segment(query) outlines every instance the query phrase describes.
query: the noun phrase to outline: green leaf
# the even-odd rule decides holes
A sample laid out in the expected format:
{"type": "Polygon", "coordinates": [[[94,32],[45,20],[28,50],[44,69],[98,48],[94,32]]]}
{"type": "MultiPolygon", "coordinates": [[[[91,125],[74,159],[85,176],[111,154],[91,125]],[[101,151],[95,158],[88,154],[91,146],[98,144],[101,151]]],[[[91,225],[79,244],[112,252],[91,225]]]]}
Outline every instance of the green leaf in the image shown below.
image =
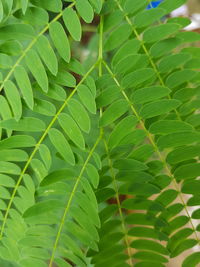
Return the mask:
{"type": "Polygon", "coordinates": [[[200,202],[200,196],[196,195],[198,196],[194,196],[190,198],[187,202],[187,206],[199,206],[200,202]]]}
{"type": "Polygon", "coordinates": [[[120,45],[127,40],[130,35],[132,31],[130,25],[126,24],[123,24],[121,25],[113,31],[112,32],[109,36],[105,43],[104,48],[105,51],[109,51],[114,49],[118,47],[120,45]],[[119,37],[120,35],[120,39],[119,37]]]}
{"type": "Polygon", "coordinates": [[[40,58],[37,53],[33,50],[29,50],[29,51],[26,56],[26,63],[29,69],[43,91],[46,92],[48,91],[48,78],[44,67],[40,59],[40,58]]]}
{"type": "Polygon", "coordinates": [[[58,64],[56,56],[50,44],[50,43],[47,38],[43,35],[39,37],[36,44],[37,49],[40,56],[47,67],[53,75],[56,75],[58,71],[58,64]]]}
{"type": "Polygon", "coordinates": [[[82,31],[81,26],[81,24],[78,16],[76,12],[71,8],[66,8],[63,13],[63,19],[66,26],[69,32],[73,38],[74,40],[79,41],[81,40],[82,31]]]}
{"type": "Polygon", "coordinates": [[[27,210],[25,212],[23,215],[24,218],[26,218],[40,215],[41,214],[46,213],[46,212],[55,210],[60,209],[63,205],[62,201],[58,200],[47,200],[45,201],[39,202],[35,204],[35,205],[31,207],[27,210]]]}
{"type": "Polygon", "coordinates": [[[191,99],[197,92],[198,88],[190,88],[190,90],[187,89],[189,88],[183,88],[178,90],[174,93],[173,98],[174,98],[179,100],[183,102],[191,99]]]}
{"type": "Polygon", "coordinates": [[[8,174],[19,175],[21,172],[21,170],[16,164],[8,162],[2,161],[0,161],[0,173],[4,173],[8,174]]]}
{"type": "Polygon", "coordinates": [[[168,72],[180,66],[181,66],[191,58],[191,55],[188,53],[180,53],[178,54],[170,55],[166,57],[163,58],[159,63],[159,64],[158,68],[160,72],[168,72]]]}
{"type": "Polygon", "coordinates": [[[140,171],[148,169],[148,167],[143,163],[139,161],[132,159],[119,159],[121,160],[116,160],[113,165],[115,169],[116,168],[121,170],[125,170],[125,171],[129,170],[136,171],[140,171]]]}
{"type": "Polygon", "coordinates": [[[8,103],[5,97],[1,95],[0,96],[0,104],[1,108],[0,113],[3,119],[8,119],[12,117],[11,111],[8,103]]]}
{"type": "Polygon", "coordinates": [[[75,87],[76,85],[76,80],[72,74],[68,72],[63,71],[59,71],[56,77],[55,82],[60,85],[70,87],[75,87]]]}
{"type": "MultiPolygon", "coordinates": [[[[169,233],[170,234],[176,230],[187,224],[189,220],[189,217],[183,215],[181,216],[177,216],[169,222],[169,226],[166,227],[165,231],[169,233]]],[[[179,210],[178,214],[180,212],[179,210]]]]}
{"type": "Polygon", "coordinates": [[[195,58],[193,59],[192,59],[186,62],[184,66],[185,68],[190,69],[198,69],[200,60],[199,58],[195,58]]]}
{"type": "Polygon", "coordinates": [[[181,102],[177,100],[171,100],[163,99],[165,100],[160,100],[150,103],[147,104],[141,108],[140,112],[140,116],[144,118],[145,119],[150,118],[167,113],[175,109],[179,106],[180,106],[181,102]]]}
{"type": "Polygon", "coordinates": [[[150,250],[154,252],[155,250],[158,253],[166,255],[170,254],[169,253],[169,251],[162,245],[154,241],[143,239],[139,239],[141,240],[136,240],[131,243],[131,247],[136,249],[143,250],[143,249],[146,250],[150,250]]]}
{"type": "Polygon", "coordinates": [[[200,209],[198,209],[193,212],[191,217],[194,219],[200,219],[200,209]]]}
{"type": "Polygon", "coordinates": [[[64,259],[60,258],[56,258],[55,261],[58,265],[58,266],[63,267],[70,267],[70,264],[65,261],[64,259]]]}
{"type": "MultiPolygon", "coordinates": [[[[127,181],[138,182],[142,182],[140,183],[151,181],[153,180],[153,176],[146,172],[142,171],[126,170],[121,170],[123,171],[119,171],[116,176],[116,179],[120,181],[127,181]]],[[[136,161],[138,161],[137,159],[136,161]]]]}
{"type": "Polygon", "coordinates": [[[180,25],[179,24],[171,23],[169,24],[163,24],[149,28],[146,30],[145,30],[143,34],[143,38],[144,42],[151,43],[159,41],[164,38],[175,33],[180,29],[180,25]]]}
{"type": "Polygon", "coordinates": [[[40,185],[43,187],[43,186],[47,186],[61,181],[66,179],[70,179],[69,180],[74,178],[75,176],[75,172],[74,174],[73,170],[69,169],[62,169],[52,172],[45,177],[42,181],[40,185]]]}
{"type": "Polygon", "coordinates": [[[169,88],[173,88],[182,84],[185,82],[188,82],[196,76],[198,74],[195,71],[187,69],[183,70],[182,70],[175,72],[168,76],[167,81],[166,79],[166,84],[169,88]]]}
{"type": "Polygon", "coordinates": [[[41,7],[49,11],[55,12],[56,13],[61,12],[62,8],[62,1],[60,0],[50,0],[52,1],[47,0],[43,0],[42,2],[39,0],[30,0],[30,2],[34,5],[41,7]]]}
{"type": "Polygon", "coordinates": [[[89,133],[90,129],[90,119],[88,115],[88,114],[85,109],[80,102],[74,99],[71,99],[68,104],[68,108],[72,116],[77,123],[83,132],[89,133]]]}
{"type": "Polygon", "coordinates": [[[167,258],[164,257],[159,254],[151,252],[146,251],[143,251],[135,253],[133,257],[137,259],[141,259],[146,261],[147,260],[154,262],[164,262],[162,263],[168,262],[167,258]]]}
{"type": "Polygon", "coordinates": [[[186,239],[188,240],[183,240],[175,249],[171,254],[170,257],[173,258],[179,255],[186,250],[187,250],[195,246],[198,242],[197,240],[191,239],[186,239]]]}
{"type": "Polygon", "coordinates": [[[94,13],[92,8],[90,4],[87,0],[77,0],[75,6],[76,4],[76,8],[79,14],[86,23],[91,23],[94,17],[94,13]]]}
{"type": "Polygon", "coordinates": [[[168,243],[168,247],[170,251],[174,250],[181,241],[184,240],[191,235],[192,235],[193,231],[193,230],[189,228],[184,228],[186,229],[182,229],[176,232],[170,239],[168,243]]]}
{"type": "Polygon", "coordinates": [[[158,139],[157,143],[159,147],[163,149],[163,148],[176,147],[184,145],[188,145],[199,141],[200,135],[198,132],[183,132],[179,133],[174,133],[168,134],[164,136],[162,136],[158,139]]]}
{"type": "MultiPolygon", "coordinates": [[[[191,24],[191,22],[190,18],[184,17],[171,17],[173,18],[169,18],[167,21],[167,23],[174,23],[179,24],[183,27],[181,28],[184,28],[189,25],[191,24]]],[[[176,34],[179,35],[179,34],[180,33],[176,34]]]]}
{"type": "Polygon", "coordinates": [[[144,144],[140,146],[134,150],[129,154],[129,158],[131,158],[141,161],[145,161],[149,159],[152,155],[154,153],[154,149],[152,145],[148,144],[144,144]]]}
{"type": "Polygon", "coordinates": [[[0,54],[0,67],[3,69],[8,69],[12,68],[13,62],[12,63],[12,58],[9,56],[5,54],[1,53],[0,54]]]}
{"type": "Polygon", "coordinates": [[[131,0],[127,0],[125,3],[124,10],[128,13],[130,14],[135,13],[139,10],[144,8],[146,8],[144,7],[148,5],[148,1],[146,0],[135,0],[134,5],[133,6],[133,2],[131,0]]]}
{"type": "MultiPolygon", "coordinates": [[[[151,24],[160,20],[163,16],[165,12],[164,9],[162,9],[158,7],[159,8],[151,8],[153,9],[143,11],[139,13],[135,16],[134,23],[136,26],[136,27],[140,28],[145,27],[151,24]]],[[[140,3],[142,2],[141,0],[140,3]]]]}
{"type": "Polygon", "coordinates": [[[87,164],[86,170],[87,172],[87,176],[88,174],[89,179],[91,182],[94,188],[97,188],[99,183],[99,175],[97,169],[91,164],[87,164]]]}
{"type": "Polygon", "coordinates": [[[18,41],[14,40],[9,40],[11,41],[7,41],[0,45],[0,51],[3,53],[10,55],[15,55],[15,56],[20,54],[22,51],[22,47],[20,43],[18,41]]]}
{"type": "Polygon", "coordinates": [[[130,236],[139,237],[143,237],[148,238],[157,239],[159,235],[156,231],[156,230],[152,228],[142,227],[134,227],[130,229],[128,233],[130,236]]]}
{"type": "MultiPolygon", "coordinates": [[[[8,103],[4,96],[0,95],[0,105],[1,109],[0,110],[0,114],[3,120],[10,119],[12,116],[10,108],[8,103]]],[[[7,135],[10,136],[12,132],[13,131],[7,131],[7,135]]]]}
{"type": "Polygon", "coordinates": [[[134,131],[130,133],[120,141],[119,145],[130,145],[128,146],[133,145],[138,145],[142,142],[143,142],[146,136],[146,134],[144,130],[140,129],[135,129],[134,131]]]}
{"type": "Polygon", "coordinates": [[[61,113],[58,118],[59,123],[63,129],[69,137],[79,148],[84,149],[85,147],[85,143],[84,138],[79,128],[76,123],[72,118],[72,117],[67,114],[63,113],[61,113]]]}
{"type": "Polygon", "coordinates": [[[137,53],[139,49],[141,44],[139,43],[141,42],[135,39],[131,39],[133,40],[129,40],[123,45],[119,48],[113,57],[112,61],[112,65],[113,67],[118,64],[118,62],[128,56],[128,55],[135,54],[137,53]]]}
{"type": "Polygon", "coordinates": [[[33,38],[34,36],[34,32],[33,28],[29,25],[23,24],[11,24],[1,27],[0,37],[0,41],[1,40],[5,41],[15,39],[13,40],[23,41],[29,39],[29,40],[33,38]]]}
{"type": "Polygon", "coordinates": [[[12,136],[6,139],[0,141],[0,150],[12,148],[18,148],[27,147],[31,147],[35,146],[36,143],[34,138],[30,136],[24,135],[18,135],[16,136],[12,136]]]}
{"type": "Polygon", "coordinates": [[[182,267],[186,267],[188,266],[193,267],[197,266],[200,262],[200,252],[195,252],[185,258],[182,264],[182,267]]]}
{"type": "Polygon", "coordinates": [[[0,3],[0,23],[2,21],[4,14],[3,5],[1,1],[0,3]]]}
{"type": "Polygon", "coordinates": [[[103,28],[104,32],[110,31],[109,30],[114,28],[112,27],[115,27],[121,23],[123,19],[123,14],[121,10],[117,10],[111,13],[107,16],[105,16],[104,23],[104,30],[103,28]]]}
{"type": "Polygon", "coordinates": [[[40,132],[44,131],[46,127],[45,126],[44,122],[37,118],[31,117],[25,117],[23,118],[17,122],[15,119],[11,119],[2,121],[0,121],[0,127],[10,130],[19,131],[25,131],[36,132],[40,132]]]}
{"type": "Polygon", "coordinates": [[[45,144],[41,144],[39,148],[39,152],[40,156],[42,159],[45,165],[45,166],[47,169],[48,170],[50,169],[52,161],[51,156],[51,154],[48,148],[45,144]]]}
{"type": "Polygon", "coordinates": [[[33,111],[38,113],[41,114],[48,116],[54,116],[56,114],[56,110],[55,106],[50,102],[45,100],[36,99],[38,100],[35,100],[35,104],[33,110],[33,111]]]}
{"type": "Polygon", "coordinates": [[[101,118],[99,123],[100,127],[104,127],[104,126],[108,125],[113,122],[125,113],[128,109],[128,105],[127,101],[123,100],[117,100],[108,107],[104,112],[101,118]]]}
{"type": "Polygon", "coordinates": [[[150,68],[146,68],[146,69],[137,70],[131,73],[130,73],[123,77],[122,82],[122,87],[127,88],[131,87],[132,88],[133,88],[140,85],[149,79],[155,76],[155,74],[154,70],[150,68]]]}
{"type": "Polygon", "coordinates": [[[109,137],[108,144],[109,148],[111,149],[116,146],[118,145],[118,144],[123,138],[134,130],[137,123],[137,118],[133,116],[128,116],[119,122],[112,132],[109,137]]]}
{"type": "Polygon", "coordinates": [[[102,8],[102,1],[100,0],[89,0],[91,4],[94,8],[97,14],[98,13],[99,14],[102,8]]]}
{"type": "Polygon", "coordinates": [[[178,148],[172,151],[168,154],[166,159],[168,163],[173,164],[179,163],[179,162],[194,158],[195,157],[200,156],[200,146],[196,145],[197,146],[187,146],[178,148]]]}
{"type": "Polygon", "coordinates": [[[69,62],[71,57],[71,53],[70,48],[69,41],[67,36],[62,25],[57,21],[56,21],[52,23],[51,22],[49,29],[50,35],[53,42],[55,46],[58,51],[59,55],[67,62],[69,62]]]}
{"type": "Polygon", "coordinates": [[[28,5],[28,0],[20,0],[22,8],[23,15],[24,13],[25,15],[28,5]]]}
{"type": "Polygon", "coordinates": [[[199,192],[200,180],[195,180],[191,181],[187,181],[187,183],[183,184],[181,191],[182,192],[186,194],[199,194],[199,192]]]}
{"type": "Polygon", "coordinates": [[[26,71],[22,66],[19,66],[15,68],[14,73],[15,78],[19,87],[21,91],[25,101],[29,108],[33,109],[34,102],[33,98],[33,94],[31,84],[28,75],[26,71]]]}
{"type": "Polygon", "coordinates": [[[198,42],[199,42],[200,38],[200,37],[199,33],[195,32],[189,32],[185,31],[187,32],[179,32],[177,35],[177,37],[181,38],[183,43],[198,42]]]}
{"type": "Polygon", "coordinates": [[[90,112],[94,114],[96,114],[96,105],[95,100],[89,88],[85,85],[81,84],[82,85],[79,85],[77,89],[78,93],[78,95],[80,99],[84,105],[88,110],[90,112]]]}
{"type": "Polygon", "coordinates": [[[186,0],[166,0],[160,4],[159,7],[165,9],[166,13],[164,14],[167,14],[183,5],[184,3],[185,5],[186,0]]]}
{"type": "Polygon", "coordinates": [[[49,20],[49,16],[47,12],[44,9],[36,7],[28,7],[25,14],[20,10],[16,11],[14,14],[14,16],[23,21],[26,23],[30,24],[34,26],[38,25],[39,26],[45,25],[47,24],[49,20]]]}
{"type": "Polygon", "coordinates": [[[18,91],[14,83],[8,80],[8,81],[5,82],[4,86],[4,90],[7,98],[12,109],[14,116],[17,122],[21,117],[22,115],[22,105],[20,96],[18,91]]]}
{"type": "Polygon", "coordinates": [[[7,149],[3,150],[0,150],[0,161],[17,161],[15,162],[27,161],[28,159],[28,155],[25,151],[17,149],[7,149]]]}
{"type": "Polygon", "coordinates": [[[54,128],[51,128],[48,134],[50,139],[52,143],[55,147],[57,150],[57,152],[59,152],[66,162],[70,163],[71,165],[75,165],[75,160],[74,155],[68,142],[62,133],[58,130],[54,128]]]}
{"type": "Polygon", "coordinates": [[[104,90],[102,91],[96,99],[97,106],[100,107],[104,107],[110,104],[115,100],[118,99],[121,94],[120,89],[118,86],[114,85],[110,86],[109,86],[104,90]]]}
{"type": "Polygon", "coordinates": [[[166,87],[158,86],[152,86],[150,87],[142,88],[139,90],[137,90],[133,93],[132,98],[133,103],[141,104],[155,100],[159,99],[170,94],[170,89],[166,87]]]}
{"type": "Polygon", "coordinates": [[[189,131],[193,131],[194,129],[191,125],[185,122],[176,120],[162,120],[154,123],[150,126],[149,131],[153,134],[166,134],[178,132],[189,131]]]}
{"type": "Polygon", "coordinates": [[[160,191],[160,190],[157,186],[146,183],[142,184],[143,183],[139,183],[135,182],[137,183],[128,183],[123,185],[119,187],[119,193],[123,195],[129,194],[141,196],[150,196],[154,194],[158,194],[160,191]]]}
{"type": "Polygon", "coordinates": [[[180,38],[175,37],[173,38],[168,38],[156,43],[151,47],[150,51],[150,55],[157,58],[162,56],[170,52],[175,48],[181,44],[182,43],[180,38]]]}
{"type": "MultiPolygon", "coordinates": [[[[81,64],[82,63],[74,58],[72,58],[70,62],[70,63],[67,64],[67,66],[69,69],[71,71],[77,74],[84,76],[84,75],[86,72],[85,67],[81,64]]],[[[94,93],[96,97],[96,89],[93,78],[90,76],[88,76],[85,81],[86,81],[86,85],[88,82],[88,87],[91,89],[92,93],[94,88],[94,93]]]]}
{"type": "MultiPolygon", "coordinates": [[[[48,89],[47,95],[48,97],[58,101],[61,101],[62,103],[63,99],[66,99],[66,93],[64,89],[64,88],[61,87],[61,86],[54,84],[50,84],[49,87],[49,91],[48,89]]],[[[36,88],[39,89],[41,92],[40,88],[36,88]]]]}
{"type": "Polygon", "coordinates": [[[4,200],[9,199],[10,199],[11,196],[10,195],[9,191],[5,188],[0,186],[0,189],[1,199],[6,199],[4,200]]]}
{"type": "Polygon", "coordinates": [[[13,179],[10,177],[6,175],[2,174],[0,174],[0,185],[6,187],[11,187],[11,188],[15,186],[15,182],[14,179],[13,179]]]}
{"type": "Polygon", "coordinates": [[[189,163],[191,164],[187,164],[179,167],[175,170],[174,175],[178,180],[186,179],[195,178],[198,176],[199,176],[200,172],[200,164],[198,163],[189,163]]]}
{"type": "Polygon", "coordinates": [[[131,54],[121,60],[117,63],[114,69],[115,69],[115,73],[126,73],[126,72],[134,67],[141,57],[141,55],[135,54],[131,54]]]}

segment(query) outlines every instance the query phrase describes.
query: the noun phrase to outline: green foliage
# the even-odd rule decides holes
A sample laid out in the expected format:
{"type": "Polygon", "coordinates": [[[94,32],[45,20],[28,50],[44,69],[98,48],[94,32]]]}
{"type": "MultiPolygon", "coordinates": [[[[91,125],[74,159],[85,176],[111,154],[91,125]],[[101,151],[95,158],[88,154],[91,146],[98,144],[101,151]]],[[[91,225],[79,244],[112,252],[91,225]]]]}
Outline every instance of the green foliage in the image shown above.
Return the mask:
{"type": "Polygon", "coordinates": [[[194,42],[199,41],[199,34],[181,31],[190,21],[184,18],[167,19],[166,15],[183,4],[185,0],[164,0],[158,8],[147,10],[148,0],[0,0],[0,92],[0,267],[36,267],[102,266],[121,267],[131,266],[146,267],[157,267],[168,266],[172,258],[184,255],[180,267],[199,266],[200,262],[199,245],[200,191],[200,167],[199,158],[200,154],[199,77],[198,73],[200,58],[199,48],[193,46],[194,42]]]}

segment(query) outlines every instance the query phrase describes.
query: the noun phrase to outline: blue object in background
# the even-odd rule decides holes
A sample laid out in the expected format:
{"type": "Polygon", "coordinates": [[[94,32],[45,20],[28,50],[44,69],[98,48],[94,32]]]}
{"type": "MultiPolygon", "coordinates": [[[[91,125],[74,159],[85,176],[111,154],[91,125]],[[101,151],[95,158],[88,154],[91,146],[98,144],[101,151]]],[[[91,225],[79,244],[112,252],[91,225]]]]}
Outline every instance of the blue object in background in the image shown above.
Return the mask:
{"type": "Polygon", "coordinates": [[[147,9],[155,8],[164,0],[160,0],[156,1],[152,1],[147,7],[147,9]]]}

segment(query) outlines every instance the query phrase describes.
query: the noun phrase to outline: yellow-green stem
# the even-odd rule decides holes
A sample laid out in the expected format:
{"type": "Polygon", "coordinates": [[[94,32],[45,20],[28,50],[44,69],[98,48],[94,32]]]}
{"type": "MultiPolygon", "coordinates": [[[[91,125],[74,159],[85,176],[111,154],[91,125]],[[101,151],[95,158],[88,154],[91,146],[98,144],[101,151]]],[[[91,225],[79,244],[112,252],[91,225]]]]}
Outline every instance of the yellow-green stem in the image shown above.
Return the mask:
{"type": "MultiPolygon", "coordinates": [[[[32,48],[37,41],[39,37],[45,33],[49,28],[52,23],[56,21],[61,17],[62,17],[63,11],[61,11],[56,17],[41,30],[38,34],[30,43],[27,47],[22,53],[21,55],[17,60],[13,66],[7,74],[0,87],[0,93],[4,86],[5,82],[8,81],[11,76],[16,68],[22,61],[26,55],[28,51],[32,48]]],[[[67,8],[71,8],[75,5],[75,1],[74,3],[70,4],[67,8]]]]}
{"type": "Polygon", "coordinates": [[[119,192],[117,183],[116,178],[113,167],[112,161],[110,157],[108,146],[106,141],[104,138],[104,143],[106,152],[108,157],[109,169],[111,177],[112,177],[113,185],[115,192],[115,196],[117,203],[117,205],[121,222],[122,226],[122,230],[124,235],[124,238],[127,249],[128,257],[129,257],[128,262],[130,266],[133,266],[132,255],[131,249],[129,244],[129,240],[128,233],[127,231],[125,222],[122,210],[119,196],[119,192]]]}
{"type": "MultiPolygon", "coordinates": [[[[119,0],[115,0],[119,8],[124,14],[124,16],[128,24],[131,26],[132,30],[136,37],[138,41],[139,41],[144,52],[148,58],[149,61],[152,67],[155,72],[161,86],[165,86],[165,83],[161,76],[159,71],[148,50],[139,34],[136,29],[132,22],[128,16],[125,12],[121,5],[118,1],[119,0]]],[[[176,115],[179,120],[181,120],[181,118],[176,109],[175,111],[176,115]]],[[[168,98],[171,99],[171,97],[169,94],[168,98]]]]}
{"type": "Polygon", "coordinates": [[[98,63],[98,60],[89,70],[83,77],[79,83],[77,85],[72,92],[67,98],[61,107],[53,118],[44,132],[42,136],[36,145],[24,167],[18,179],[9,201],[7,209],[6,209],[0,233],[0,238],[2,238],[4,231],[4,230],[9,213],[11,207],[15,196],[17,192],[19,185],[20,185],[24,175],[26,172],[31,162],[39,148],[40,145],[43,141],[47,135],[49,131],[55,122],[56,122],[59,115],[64,109],[70,100],[76,92],[79,85],[83,83],[84,81],[88,76],[94,69],[98,63]]]}
{"type": "Polygon", "coordinates": [[[147,137],[154,148],[155,152],[156,153],[163,164],[165,168],[166,172],[172,180],[172,182],[175,188],[178,193],[181,203],[182,203],[187,216],[189,219],[191,226],[191,227],[194,232],[195,237],[199,244],[200,242],[200,238],[199,240],[198,234],[196,230],[186,204],[181,192],[180,193],[179,187],[173,174],[172,174],[170,169],[166,161],[166,160],[160,152],[158,147],[154,140],[153,135],[149,132],[140,116],[130,100],[129,99],[123,88],[121,86],[119,82],[112,71],[108,65],[104,60],[103,63],[108,72],[112,77],[116,84],[121,90],[122,93],[124,97],[128,103],[133,113],[137,118],[141,127],[145,132],[147,137]]]}
{"type": "Polygon", "coordinates": [[[55,241],[54,243],[52,252],[50,260],[49,267],[52,267],[52,265],[54,261],[55,255],[58,245],[64,224],[73,199],[75,193],[79,184],[86,167],[97,146],[102,138],[103,134],[103,131],[100,131],[100,134],[95,143],[90,151],[86,160],[82,168],[78,177],[77,178],[76,182],[73,187],[72,191],[66,205],[63,215],[61,219],[61,222],[59,226],[55,241]]]}

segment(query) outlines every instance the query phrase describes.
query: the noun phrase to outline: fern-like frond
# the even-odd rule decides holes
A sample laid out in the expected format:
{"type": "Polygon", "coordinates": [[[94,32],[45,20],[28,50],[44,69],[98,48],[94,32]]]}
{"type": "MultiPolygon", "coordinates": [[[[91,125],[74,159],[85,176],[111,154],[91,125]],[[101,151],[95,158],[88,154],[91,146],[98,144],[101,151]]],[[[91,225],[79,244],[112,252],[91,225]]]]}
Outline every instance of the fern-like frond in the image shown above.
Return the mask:
{"type": "Polygon", "coordinates": [[[187,32],[183,30],[191,21],[187,18],[168,18],[168,14],[186,2],[182,0],[165,0],[156,8],[152,8],[150,0],[42,0],[0,0],[0,63],[1,67],[0,84],[0,265],[4,267],[53,266],[61,267],[65,266],[98,267],[105,266],[120,267],[131,266],[146,267],[155,266],[160,267],[167,266],[173,258],[189,253],[181,262],[180,267],[196,266],[200,263],[199,248],[200,238],[198,221],[200,217],[199,206],[199,176],[200,172],[199,157],[200,153],[199,138],[200,117],[198,111],[200,106],[199,95],[199,48],[190,45],[200,40],[199,34],[195,32],[187,32]]]}

